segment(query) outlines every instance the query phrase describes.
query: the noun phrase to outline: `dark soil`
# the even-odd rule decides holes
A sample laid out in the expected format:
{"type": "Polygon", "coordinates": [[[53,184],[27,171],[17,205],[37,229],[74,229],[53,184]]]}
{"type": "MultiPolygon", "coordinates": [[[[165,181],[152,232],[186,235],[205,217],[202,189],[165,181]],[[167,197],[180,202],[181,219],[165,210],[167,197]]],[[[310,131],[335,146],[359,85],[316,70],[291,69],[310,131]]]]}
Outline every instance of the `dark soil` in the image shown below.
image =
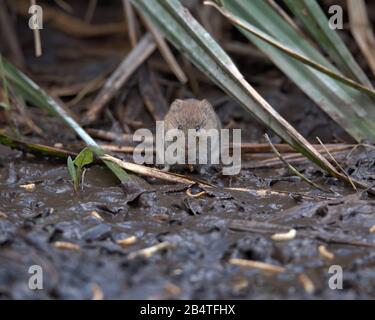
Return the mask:
{"type": "MultiPolygon", "coordinates": [[[[151,186],[148,190],[121,185],[106,168],[99,165],[90,166],[85,175],[83,190],[74,192],[64,161],[27,154],[0,146],[0,299],[90,299],[103,293],[104,298],[147,299],[375,299],[375,234],[369,231],[375,224],[375,200],[365,192],[357,192],[307,162],[297,166],[306,176],[325,188],[327,193],[314,189],[282,167],[267,169],[245,169],[237,176],[230,178],[206,175],[198,177],[219,186],[200,197],[192,197],[186,192],[189,186],[166,183],[148,179],[151,186]],[[283,273],[269,273],[256,269],[238,267],[229,262],[234,258],[253,260],[286,268],[283,273]],[[40,265],[44,273],[44,290],[29,290],[29,267],[33,265],[40,265]],[[329,267],[338,264],[343,270],[343,290],[334,290],[329,288],[329,267]],[[284,233],[292,228],[297,230],[296,238],[288,241],[275,241],[270,238],[275,233],[284,233]],[[145,258],[136,252],[166,242],[166,247],[145,258]],[[317,248],[323,244],[334,256],[332,260],[323,257],[317,248]],[[55,247],[59,241],[78,245],[72,249],[55,247]],[[117,241],[135,236],[135,243],[124,246],[117,241]],[[223,189],[228,186],[254,190],[245,192],[223,189]],[[34,189],[28,190],[23,186],[34,183],[34,189]],[[314,288],[309,287],[306,278],[310,280],[314,288]]],[[[199,88],[191,84],[182,87],[168,71],[157,51],[127,83],[93,127],[119,133],[132,132],[139,126],[152,128],[154,121],[145,108],[140,85],[144,76],[152,78],[168,104],[175,98],[190,96],[210,99],[224,124],[243,129],[242,140],[248,142],[262,142],[264,133],[269,131],[257,123],[240,107],[193,68],[199,88]]],[[[46,25],[43,31],[43,57],[33,58],[33,34],[26,29],[25,18],[19,17],[16,24],[27,61],[27,69],[32,78],[50,92],[92,79],[115,68],[129,49],[127,34],[90,39],[76,39],[46,25]]],[[[318,135],[325,143],[352,142],[342,130],[265,59],[237,55],[232,56],[248,80],[286,119],[312,142],[318,135]]],[[[10,127],[28,140],[51,145],[62,142],[65,147],[79,150],[78,140],[70,130],[54,118],[34,108],[29,108],[30,116],[43,132],[42,137],[12,118],[10,127]]],[[[372,185],[375,179],[375,151],[359,147],[346,158],[350,150],[340,158],[341,164],[350,175],[372,185]]],[[[123,19],[121,9],[107,3],[96,19],[106,22],[123,19]]],[[[88,108],[96,93],[92,93],[69,109],[77,118],[88,108]]],[[[229,37],[245,42],[235,29],[225,24],[221,41],[229,37]]],[[[67,95],[60,98],[66,103],[75,97],[67,95]]],[[[203,191],[192,185],[192,193],[203,191]]],[[[273,142],[281,142],[274,135],[273,142]]]]}
{"type": "MultiPolygon", "coordinates": [[[[74,193],[65,165],[42,159],[26,157],[14,152],[6,152],[2,149],[0,176],[0,209],[6,216],[0,218],[0,294],[2,298],[81,298],[90,299],[93,295],[93,284],[99,285],[105,298],[148,299],[173,298],[200,299],[257,298],[375,298],[375,247],[366,247],[365,243],[375,243],[375,233],[369,234],[369,228],[375,224],[375,202],[360,194],[351,195],[335,200],[307,199],[297,195],[292,191],[307,192],[313,196],[318,195],[303,183],[289,179],[284,170],[266,171],[244,171],[231,182],[233,187],[248,186],[257,190],[268,189],[272,180],[271,190],[291,191],[289,194],[263,194],[216,191],[200,198],[193,198],[187,195],[185,186],[153,184],[153,191],[141,192],[130,198],[106,169],[95,166],[87,171],[83,192],[74,193]],[[231,258],[251,259],[285,267],[287,272],[280,274],[269,274],[253,269],[245,269],[229,264],[231,258]],[[28,268],[34,264],[42,266],[44,273],[44,290],[34,291],[28,289],[28,268]],[[330,265],[341,265],[344,272],[344,290],[331,290],[328,285],[330,265]],[[173,245],[148,257],[129,258],[132,252],[166,241],[173,245]],[[276,242],[270,238],[272,234],[290,228],[297,229],[297,237],[290,241],[276,242]],[[315,294],[307,294],[298,277],[303,271],[315,284],[315,294]],[[59,249],[52,246],[55,241],[65,241],[80,245],[80,250],[59,249]],[[336,256],[329,262],[319,255],[318,248],[322,243],[336,256]],[[137,242],[124,248],[115,241],[136,235],[137,242]],[[19,186],[34,182],[34,191],[27,191],[19,186]],[[92,216],[91,211],[96,211],[99,216],[92,216]]],[[[318,182],[340,193],[348,193],[337,181],[315,172],[310,175],[318,182]]]]}

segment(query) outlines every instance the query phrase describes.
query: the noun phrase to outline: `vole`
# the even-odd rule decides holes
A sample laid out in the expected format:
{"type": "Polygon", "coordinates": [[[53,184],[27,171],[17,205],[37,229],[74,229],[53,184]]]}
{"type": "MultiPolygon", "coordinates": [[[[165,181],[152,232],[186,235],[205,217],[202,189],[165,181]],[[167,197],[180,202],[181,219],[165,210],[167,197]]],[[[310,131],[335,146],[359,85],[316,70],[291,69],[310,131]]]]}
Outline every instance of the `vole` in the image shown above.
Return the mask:
{"type": "MultiPolygon", "coordinates": [[[[183,144],[180,148],[185,148],[185,161],[186,165],[173,165],[172,170],[179,170],[188,168],[192,171],[201,171],[201,169],[208,169],[214,166],[214,167],[218,167],[212,163],[210,155],[212,150],[216,150],[220,151],[220,131],[222,127],[221,123],[211,104],[206,100],[188,99],[184,100],[176,99],[171,105],[169,110],[164,119],[164,126],[166,134],[171,129],[178,129],[179,131],[184,133],[185,143],[183,143],[184,139],[179,141],[183,144]],[[196,133],[202,136],[206,136],[208,143],[203,152],[207,152],[208,160],[207,164],[201,163],[198,158],[198,152],[196,152],[196,164],[188,164],[188,153],[193,147],[194,142],[198,151],[198,143],[196,140],[188,142],[188,133],[189,129],[195,130],[196,133]],[[210,129],[217,129],[218,139],[210,139],[209,136],[210,129]]],[[[166,150],[170,146],[172,142],[167,142],[166,140],[165,145],[166,150]]],[[[172,168],[167,163],[164,169],[168,170],[172,168]]]]}

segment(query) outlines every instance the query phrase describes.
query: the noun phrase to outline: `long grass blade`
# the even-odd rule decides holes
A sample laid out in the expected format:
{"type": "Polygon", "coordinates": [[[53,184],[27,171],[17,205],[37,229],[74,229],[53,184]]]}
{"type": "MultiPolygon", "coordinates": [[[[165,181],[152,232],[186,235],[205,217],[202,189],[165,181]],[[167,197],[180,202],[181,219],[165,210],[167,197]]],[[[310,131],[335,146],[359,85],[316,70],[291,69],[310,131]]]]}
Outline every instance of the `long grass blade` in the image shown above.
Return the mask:
{"type": "Polygon", "coordinates": [[[333,71],[326,67],[320,64],[315,62],[307,57],[286,46],[272,37],[246,22],[246,21],[235,16],[226,10],[224,10],[211,1],[206,1],[203,3],[214,7],[227,18],[233,23],[239,26],[267,43],[280,50],[289,56],[327,75],[332,78],[337,80],[351,87],[359,90],[364,92],[371,96],[375,97],[375,91],[371,88],[369,88],[338,73],[333,71]]]}
{"type": "MultiPolygon", "coordinates": [[[[372,100],[367,95],[336,80],[287,55],[241,27],[238,27],[241,32],[273,61],[280,69],[333,119],[357,141],[368,139],[375,142],[375,106],[372,100]]],[[[246,1],[242,0],[220,0],[224,8],[233,15],[249,23],[300,54],[336,73],[341,73],[332,64],[292,27],[265,1],[261,0],[246,1]]]]}
{"type": "MultiPolygon", "coordinates": [[[[336,31],[330,27],[329,21],[316,0],[284,0],[284,2],[288,7],[302,22],[309,32],[320,46],[329,54],[331,58],[337,65],[342,72],[352,78],[362,83],[368,87],[372,88],[372,84],[364,72],[356,62],[349,50],[336,31]]],[[[360,1],[355,0],[356,3],[360,1]]]]}
{"type": "MultiPolygon", "coordinates": [[[[102,157],[105,153],[99,146],[73,118],[67,114],[65,110],[53,99],[49,96],[34,82],[5,59],[3,58],[4,71],[6,77],[25,99],[31,102],[37,106],[45,109],[56,115],[64,121],[70,128],[74,130],[79,137],[87,144],[98,157],[102,157]]],[[[131,176],[126,173],[122,168],[110,161],[104,160],[104,162],[107,166],[115,175],[122,182],[130,180],[131,176]]]]}
{"type": "Polygon", "coordinates": [[[132,0],[135,6],[145,14],[164,34],[166,38],[170,41],[191,60],[194,64],[227,93],[239,102],[241,106],[254,115],[257,119],[265,124],[281,137],[296,150],[303,154],[322,168],[336,177],[347,181],[347,178],[336,170],[324,157],[317,152],[309,142],[305,139],[283,118],[273,109],[243,77],[231,59],[206,31],[177,0],[157,0],[153,1],[141,0],[132,0]]]}

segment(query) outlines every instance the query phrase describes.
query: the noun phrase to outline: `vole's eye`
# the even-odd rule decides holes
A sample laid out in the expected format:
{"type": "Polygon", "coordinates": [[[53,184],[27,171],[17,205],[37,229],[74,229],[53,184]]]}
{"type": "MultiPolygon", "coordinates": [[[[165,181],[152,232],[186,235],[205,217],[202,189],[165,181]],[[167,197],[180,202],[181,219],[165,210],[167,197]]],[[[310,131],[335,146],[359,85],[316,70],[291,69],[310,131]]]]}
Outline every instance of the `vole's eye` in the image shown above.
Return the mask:
{"type": "Polygon", "coordinates": [[[200,126],[198,124],[195,128],[196,131],[198,132],[200,130],[200,126]]]}
{"type": "Polygon", "coordinates": [[[182,130],[182,125],[178,125],[177,129],[178,127],[178,130],[182,130]]]}

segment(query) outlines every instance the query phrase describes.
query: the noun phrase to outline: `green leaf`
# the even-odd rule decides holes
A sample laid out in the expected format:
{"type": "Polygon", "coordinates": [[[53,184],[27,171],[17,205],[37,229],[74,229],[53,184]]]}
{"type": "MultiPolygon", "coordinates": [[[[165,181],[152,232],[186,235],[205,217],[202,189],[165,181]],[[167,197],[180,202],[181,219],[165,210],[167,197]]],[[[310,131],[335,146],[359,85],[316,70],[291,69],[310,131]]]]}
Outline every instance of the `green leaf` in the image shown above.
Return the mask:
{"type": "Polygon", "coordinates": [[[73,162],[79,169],[81,169],[85,166],[92,163],[93,161],[93,153],[90,149],[86,147],[79,153],[73,162]]]}
{"type": "Polygon", "coordinates": [[[68,171],[75,186],[75,183],[77,179],[77,174],[74,163],[71,157],[69,156],[67,160],[67,165],[68,171]]]}

